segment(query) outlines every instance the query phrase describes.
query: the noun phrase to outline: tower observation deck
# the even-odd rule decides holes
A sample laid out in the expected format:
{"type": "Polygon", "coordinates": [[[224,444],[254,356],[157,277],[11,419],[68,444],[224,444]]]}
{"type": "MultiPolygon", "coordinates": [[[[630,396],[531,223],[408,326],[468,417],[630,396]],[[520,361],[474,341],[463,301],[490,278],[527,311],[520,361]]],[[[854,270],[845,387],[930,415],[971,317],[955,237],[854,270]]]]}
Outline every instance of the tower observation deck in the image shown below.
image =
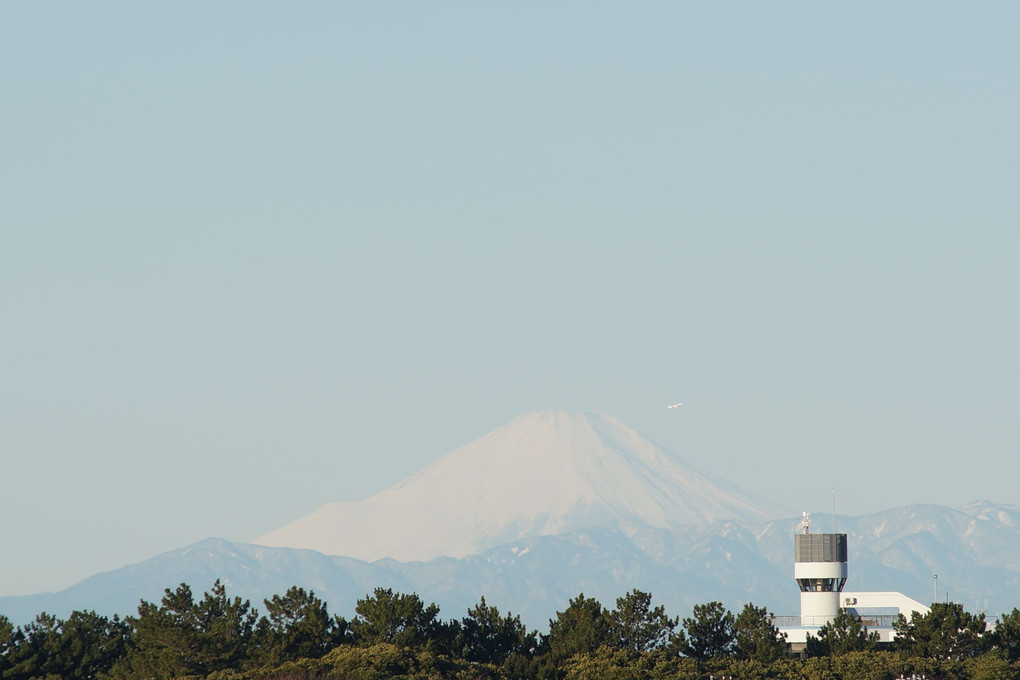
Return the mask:
{"type": "Polygon", "coordinates": [[[847,556],[847,534],[815,534],[807,533],[808,526],[805,522],[804,533],[795,534],[795,577],[801,592],[801,626],[819,626],[828,623],[839,613],[841,593],[848,577],[847,556]]]}

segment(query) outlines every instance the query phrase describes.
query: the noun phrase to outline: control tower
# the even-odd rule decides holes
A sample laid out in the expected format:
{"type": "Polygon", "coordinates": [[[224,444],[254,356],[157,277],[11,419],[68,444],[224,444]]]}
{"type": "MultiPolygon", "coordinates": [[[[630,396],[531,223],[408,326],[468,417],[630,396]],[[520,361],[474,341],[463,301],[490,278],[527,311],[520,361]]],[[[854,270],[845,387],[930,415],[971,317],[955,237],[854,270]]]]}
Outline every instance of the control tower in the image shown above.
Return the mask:
{"type": "Polygon", "coordinates": [[[810,516],[805,512],[801,533],[795,534],[795,577],[801,592],[801,626],[820,626],[829,622],[837,616],[841,605],[840,596],[848,576],[847,559],[847,534],[813,534],[809,532],[810,516]]]}
{"type": "Polygon", "coordinates": [[[804,513],[799,532],[794,534],[795,546],[795,577],[800,590],[801,616],[774,616],[774,623],[786,637],[791,652],[804,654],[809,635],[817,637],[821,627],[832,620],[843,606],[849,614],[858,617],[870,632],[878,632],[882,643],[894,641],[896,633],[894,626],[898,613],[910,618],[914,611],[924,615],[930,610],[918,602],[898,592],[842,592],[848,575],[846,534],[810,534],[810,514],[804,513]]]}

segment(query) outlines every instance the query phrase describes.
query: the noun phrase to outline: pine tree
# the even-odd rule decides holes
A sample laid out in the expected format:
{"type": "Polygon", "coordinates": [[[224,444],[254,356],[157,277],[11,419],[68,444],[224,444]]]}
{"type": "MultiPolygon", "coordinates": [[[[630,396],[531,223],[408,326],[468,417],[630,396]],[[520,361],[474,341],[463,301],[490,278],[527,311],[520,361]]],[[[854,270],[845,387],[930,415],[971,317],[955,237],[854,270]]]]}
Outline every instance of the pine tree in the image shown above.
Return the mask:
{"type": "Polygon", "coordinates": [[[512,655],[528,656],[537,645],[535,632],[529,633],[518,617],[508,614],[502,617],[497,607],[488,605],[483,596],[478,604],[467,611],[467,616],[461,620],[455,646],[458,654],[467,661],[498,665],[503,664],[512,655]]]}
{"type": "Polygon", "coordinates": [[[616,608],[608,613],[612,646],[638,653],[647,652],[665,647],[677,640],[675,630],[679,623],[679,618],[668,617],[663,606],[651,607],[652,596],[648,593],[635,589],[616,600],[616,608]]]}
{"type": "Polygon", "coordinates": [[[1002,656],[1010,662],[1020,661],[1020,609],[1014,608],[1009,614],[1005,614],[1000,617],[990,637],[990,644],[997,648],[1002,656]]]}
{"type": "Polygon", "coordinates": [[[909,621],[901,614],[894,626],[897,634],[896,648],[906,655],[939,660],[970,658],[980,653],[985,645],[984,635],[986,626],[984,614],[975,615],[965,611],[960,603],[933,603],[929,612],[923,615],[914,611],[909,621]]]}
{"type": "Polygon", "coordinates": [[[137,616],[126,619],[133,631],[128,654],[114,668],[111,674],[115,677],[145,677],[158,679],[189,675],[205,675],[217,671],[241,668],[245,663],[258,616],[248,601],[228,597],[224,586],[218,579],[200,601],[195,601],[190,587],[183,583],[175,590],[166,589],[160,605],[141,600],[137,616]]]}
{"type": "Polygon", "coordinates": [[[808,656],[840,656],[854,652],[871,651],[877,648],[879,637],[877,632],[869,632],[860,619],[842,608],[834,619],[820,627],[817,637],[808,634],[806,649],[808,656]]]}
{"type": "Polygon", "coordinates": [[[550,621],[548,644],[552,652],[559,658],[566,658],[575,654],[593,651],[602,645],[610,644],[612,640],[610,620],[607,613],[599,602],[592,598],[587,598],[581,593],[575,598],[569,601],[568,607],[562,612],[557,612],[557,618],[550,621]]]}
{"type": "Polygon", "coordinates": [[[3,678],[6,672],[10,667],[11,656],[15,648],[16,640],[15,636],[17,631],[10,620],[5,616],[0,613],[0,678],[3,678]]]}
{"type": "Polygon", "coordinates": [[[770,663],[785,656],[786,652],[786,636],[774,625],[772,616],[766,608],[747,603],[734,621],[735,649],[738,658],[755,660],[764,663],[770,663]]]}
{"type": "Polygon", "coordinates": [[[714,601],[709,603],[694,606],[692,616],[683,620],[686,636],[685,653],[699,661],[705,661],[712,658],[731,654],[735,646],[734,617],[720,602],[714,601]]]}
{"type": "Polygon", "coordinates": [[[271,599],[264,600],[268,616],[259,620],[256,630],[254,647],[257,660],[263,665],[274,667],[284,662],[303,658],[314,659],[319,658],[335,647],[349,641],[349,626],[346,620],[338,616],[330,617],[326,603],[315,596],[314,592],[293,586],[283,596],[273,595],[271,599]]]}
{"type": "Polygon", "coordinates": [[[372,595],[357,601],[355,609],[357,616],[351,622],[351,630],[357,643],[365,646],[383,642],[391,643],[400,647],[411,647],[424,646],[431,641],[435,645],[440,639],[443,628],[438,620],[439,608],[434,604],[425,607],[417,594],[405,594],[395,593],[392,589],[376,588],[372,595]]]}

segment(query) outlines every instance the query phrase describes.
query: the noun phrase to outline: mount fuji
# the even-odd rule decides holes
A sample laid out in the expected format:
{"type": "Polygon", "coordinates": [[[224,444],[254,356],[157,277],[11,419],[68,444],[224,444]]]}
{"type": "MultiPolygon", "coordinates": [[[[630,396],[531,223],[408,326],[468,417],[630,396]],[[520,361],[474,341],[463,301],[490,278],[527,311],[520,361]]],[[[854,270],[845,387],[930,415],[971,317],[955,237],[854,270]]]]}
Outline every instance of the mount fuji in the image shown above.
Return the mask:
{"type": "Polygon", "coordinates": [[[755,522],[793,515],[790,511],[751,496],[724,481],[711,476],[651,442],[609,414],[541,411],[526,414],[449,454],[399,484],[363,501],[332,503],[253,542],[264,546],[302,548],[369,561],[390,558],[406,562],[448,557],[461,558],[525,538],[563,534],[580,529],[631,526],[668,529],[733,520],[755,522]]]}
{"type": "MultiPolygon", "coordinates": [[[[66,617],[73,609],[131,615],[140,600],[159,601],[164,589],[185,581],[198,593],[219,578],[232,593],[257,603],[294,585],[313,589],[336,612],[350,617],[356,601],[377,586],[415,593],[441,607],[445,617],[458,617],[483,596],[491,603],[519,614],[529,626],[540,628],[580,592],[607,604],[634,587],[649,592],[673,614],[686,614],[694,604],[717,600],[735,610],[748,601],[782,615],[798,611],[799,591],[792,577],[793,537],[801,519],[781,507],[756,499],[653,444],[615,418],[602,413],[538,412],[527,414],[440,459],[394,487],[362,501],[330,504],[249,544],[212,538],[117,570],[98,574],[60,592],[0,598],[0,613],[21,625],[43,611],[66,617]]],[[[934,573],[970,609],[1003,613],[1020,603],[1020,507],[981,501],[956,509],[930,505],[907,506],[857,518],[839,517],[839,529],[850,537],[850,588],[875,589],[897,590],[924,602],[934,573]]]]}

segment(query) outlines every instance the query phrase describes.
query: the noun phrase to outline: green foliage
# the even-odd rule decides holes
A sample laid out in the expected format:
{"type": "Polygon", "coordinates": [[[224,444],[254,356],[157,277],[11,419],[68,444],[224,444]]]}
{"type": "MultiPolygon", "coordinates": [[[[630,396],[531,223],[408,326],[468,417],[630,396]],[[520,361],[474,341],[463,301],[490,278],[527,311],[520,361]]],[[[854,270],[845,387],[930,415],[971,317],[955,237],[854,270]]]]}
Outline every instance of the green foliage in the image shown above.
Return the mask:
{"type": "Polygon", "coordinates": [[[200,638],[203,665],[210,670],[235,667],[244,657],[258,617],[257,612],[253,610],[249,602],[236,597],[232,599],[228,598],[224,586],[217,580],[210,592],[205,593],[203,598],[196,606],[198,620],[200,625],[199,629],[203,634],[200,638]]]}
{"type": "Polygon", "coordinates": [[[628,649],[620,648],[601,647],[593,652],[575,655],[565,662],[566,680],[644,680],[650,677],[646,664],[642,663],[643,657],[639,654],[628,649]]]}
{"type": "Polygon", "coordinates": [[[709,603],[694,606],[692,616],[683,620],[686,636],[685,653],[698,661],[704,661],[717,657],[727,656],[733,652],[735,645],[734,617],[720,602],[714,601],[709,603]]]}
{"type": "Polygon", "coordinates": [[[510,680],[530,680],[538,676],[540,665],[534,650],[530,649],[527,654],[511,654],[498,668],[500,677],[510,680]]]}
{"type": "Polygon", "coordinates": [[[667,617],[663,606],[651,607],[652,594],[635,589],[616,600],[616,608],[608,613],[610,636],[613,647],[638,653],[650,651],[674,644],[677,648],[682,642],[674,632],[679,623],[679,619],[667,617]]]}
{"type": "Polygon", "coordinates": [[[327,605],[311,591],[307,592],[302,588],[292,586],[283,596],[275,595],[270,599],[264,600],[268,616],[259,620],[255,634],[253,657],[261,664],[272,666],[299,659],[317,659],[335,647],[348,641],[349,633],[349,624],[341,617],[330,617],[327,605]]]}
{"type": "Polygon", "coordinates": [[[124,653],[128,632],[127,626],[116,617],[108,619],[93,612],[75,611],[64,621],[45,613],[40,614],[33,622],[16,631],[0,622],[0,652],[4,653],[0,665],[0,676],[8,680],[52,676],[77,680],[90,679],[108,671],[124,653]],[[7,645],[2,641],[7,637],[7,645]]]}
{"type": "Polygon", "coordinates": [[[496,607],[488,605],[483,596],[479,603],[468,611],[466,617],[461,620],[454,647],[459,656],[471,662],[500,665],[506,662],[512,655],[529,656],[537,646],[537,632],[528,632],[519,617],[508,614],[504,618],[496,607]]]}
{"type": "Polygon", "coordinates": [[[879,641],[878,633],[868,631],[859,618],[849,613],[842,608],[834,619],[820,628],[817,638],[809,634],[807,640],[807,656],[840,656],[851,652],[868,651],[876,649],[879,641]]]}
{"type": "Polygon", "coordinates": [[[49,655],[57,648],[59,636],[59,620],[43,611],[33,621],[13,632],[11,648],[7,655],[8,668],[3,675],[5,679],[19,680],[45,676],[50,674],[49,655]]]}
{"type": "Polygon", "coordinates": [[[966,661],[966,674],[969,680],[1000,680],[1020,678],[1020,664],[1014,661],[1010,661],[1000,650],[993,650],[966,661]]]}
{"type": "Polygon", "coordinates": [[[330,652],[324,659],[335,675],[350,680],[383,680],[390,678],[407,676],[415,670],[416,655],[413,650],[387,642],[357,647],[341,647],[330,652]]]}
{"type": "Polygon", "coordinates": [[[329,680],[329,666],[321,659],[302,659],[295,661],[286,662],[276,667],[265,667],[255,668],[245,671],[230,670],[214,672],[206,676],[203,680],[329,680]]]}
{"type": "Polygon", "coordinates": [[[711,674],[724,678],[753,678],[757,679],[773,677],[771,664],[749,658],[725,657],[716,657],[711,674]]]}
{"type": "Polygon", "coordinates": [[[388,643],[401,647],[416,647],[440,641],[443,628],[437,618],[439,610],[435,603],[425,607],[417,594],[407,594],[394,593],[393,589],[375,588],[374,594],[358,601],[355,609],[357,616],[351,623],[351,630],[358,645],[366,646],[388,643]]]}
{"type": "Polygon", "coordinates": [[[172,678],[209,680],[704,680],[710,676],[765,680],[891,680],[916,674],[934,680],[1020,680],[1020,609],[1002,617],[994,631],[984,634],[984,619],[951,604],[935,605],[929,614],[897,622],[900,639],[897,652],[875,651],[875,635],[844,612],[820,631],[811,648],[816,655],[803,661],[784,655],[785,647],[768,611],[748,603],[736,618],[717,601],[695,606],[683,629],[646,593],[634,589],[618,599],[612,611],[581,594],[550,622],[549,634],[538,640],[515,615],[503,615],[482,598],[463,619],[441,622],[435,604],[425,607],[417,595],[403,595],[381,588],[357,603],[357,616],[350,626],[340,617],[330,616],[325,603],[312,592],[296,587],[265,600],[267,615],[260,618],[247,601],[228,597],[219,581],[197,601],[186,583],[166,592],[159,605],[141,601],[137,617],[108,619],[93,612],[75,612],[65,621],[44,613],[18,629],[0,615],[0,680],[134,680],[172,678]]]}
{"type": "Polygon", "coordinates": [[[938,660],[971,658],[984,651],[985,614],[975,615],[964,610],[962,605],[955,603],[934,603],[928,613],[924,615],[914,612],[908,622],[902,614],[894,625],[897,634],[896,646],[904,655],[938,660]]]}
{"type": "Polygon", "coordinates": [[[700,670],[696,661],[692,658],[671,656],[664,659],[659,659],[656,666],[656,678],[666,678],[672,680],[695,680],[702,677],[700,670]]]}
{"type": "Polygon", "coordinates": [[[699,677],[699,672],[693,660],[659,653],[639,653],[626,649],[603,646],[592,652],[576,655],[567,660],[564,665],[566,671],[565,680],[693,680],[699,677]]]}
{"type": "Polygon", "coordinates": [[[585,597],[582,592],[575,598],[569,601],[568,607],[563,611],[557,613],[556,619],[551,620],[547,643],[552,653],[563,660],[573,655],[592,652],[601,646],[609,644],[612,640],[611,633],[611,624],[608,614],[597,600],[585,597]]]}
{"type": "Polygon", "coordinates": [[[786,655],[786,638],[773,623],[773,617],[765,607],[757,607],[748,602],[737,616],[734,623],[735,652],[738,658],[757,661],[766,664],[781,658],[786,655]]]}
{"type": "Polygon", "coordinates": [[[1004,659],[1010,662],[1020,661],[1020,610],[1014,608],[1011,612],[1000,617],[990,636],[990,644],[998,648],[1004,659]]]}
{"type": "Polygon", "coordinates": [[[498,675],[493,667],[481,664],[474,664],[437,655],[423,648],[400,647],[390,643],[380,643],[375,645],[359,647],[346,646],[337,648],[325,656],[321,660],[329,671],[329,677],[347,680],[436,680],[449,678],[453,680],[467,680],[471,678],[476,680],[497,679],[498,675]]]}
{"type": "Polygon", "coordinates": [[[205,675],[215,671],[240,668],[247,659],[246,655],[258,617],[248,601],[227,597],[225,588],[218,579],[211,590],[198,602],[194,601],[190,587],[182,583],[174,592],[167,588],[159,606],[142,600],[138,609],[138,616],[127,619],[133,631],[131,646],[127,655],[112,669],[114,677],[146,677],[158,679],[194,675],[205,675]]]}
{"type": "Polygon", "coordinates": [[[57,648],[51,657],[61,678],[83,679],[92,678],[109,671],[124,654],[129,636],[129,626],[115,615],[111,620],[92,612],[74,611],[65,621],[61,622],[57,648]]]}
{"type": "Polygon", "coordinates": [[[8,618],[0,613],[0,678],[3,678],[5,673],[10,667],[10,656],[14,648],[16,629],[8,618]]]}
{"type": "Polygon", "coordinates": [[[592,598],[586,598],[582,593],[570,601],[566,609],[558,613],[555,619],[550,620],[549,634],[543,639],[543,654],[538,664],[537,674],[540,680],[549,680],[562,678],[565,672],[565,661],[573,656],[590,653],[604,645],[612,643],[611,623],[607,612],[598,601],[592,598]]]}
{"type": "MultiPolygon", "coordinates": [[[[840,656],[824,657],[813,657],[806,660],[801,667],[802,677],[814,680],[889,680],[903,676],[908,677],[916,671],[919,675],[924,673],[924,669],[914,668],[904,662],[903,658],[888,652],[866,651],[852,651],[840,656]]],[[[781,679],[791,675],[779,675],[781,679]]]]}

